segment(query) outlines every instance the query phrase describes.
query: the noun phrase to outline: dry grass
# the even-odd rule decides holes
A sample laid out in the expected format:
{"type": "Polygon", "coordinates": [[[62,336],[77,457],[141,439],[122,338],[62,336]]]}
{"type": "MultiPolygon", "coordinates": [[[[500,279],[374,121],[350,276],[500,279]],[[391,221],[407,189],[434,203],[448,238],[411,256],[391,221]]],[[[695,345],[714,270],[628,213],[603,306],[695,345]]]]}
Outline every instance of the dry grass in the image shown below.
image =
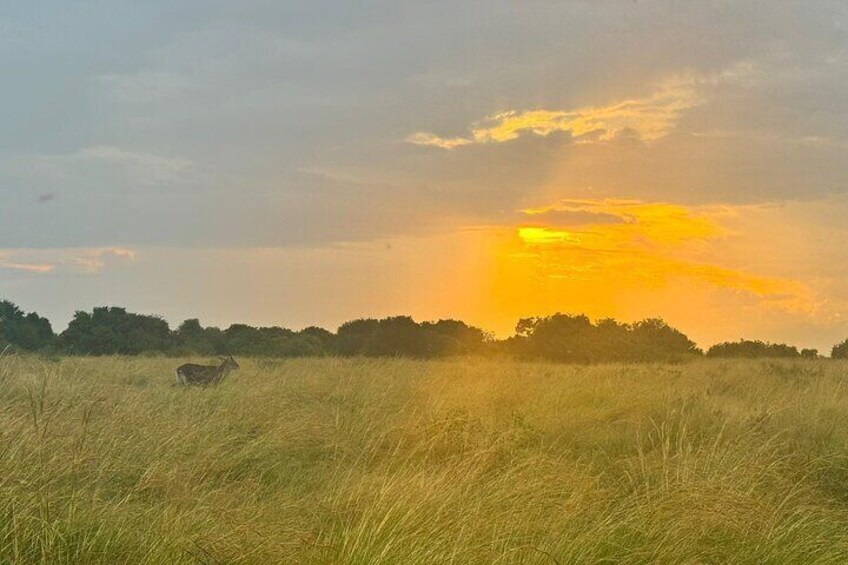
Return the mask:
{"type": "Polygon", "coordinates": [[[848,365],[836,362],[702,362],[675,366],[614,365],[585,367],[472,360],[425,362],[398,360],[240,360],[243,368],[219,387],[184,389],[171,386],[174,360],[151,358],[70,358],[53,361],[7,356],[0,358],[0,563],[540,563],[846,563],[848,552],[848,365]]]}

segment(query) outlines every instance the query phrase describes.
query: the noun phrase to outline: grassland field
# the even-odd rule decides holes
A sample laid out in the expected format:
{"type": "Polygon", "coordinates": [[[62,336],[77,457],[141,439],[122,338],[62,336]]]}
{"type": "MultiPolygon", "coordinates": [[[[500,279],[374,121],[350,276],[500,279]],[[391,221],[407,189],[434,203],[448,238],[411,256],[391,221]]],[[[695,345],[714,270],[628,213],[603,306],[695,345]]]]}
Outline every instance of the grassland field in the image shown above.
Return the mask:
{"type": "Polygon", "coordinates": [[[398,359],[239,359],[242,368],[217,387],[173,387],[173,369],[184,360],[161,358],[42,358],[7,355],[0,358],[0,563],[205,564],[242,563],[552,564],[587,563],[848,563],[848,363],[833,361],[699,361],[678,365],[563,365],[475,359],[417,361],[398,359]]]}

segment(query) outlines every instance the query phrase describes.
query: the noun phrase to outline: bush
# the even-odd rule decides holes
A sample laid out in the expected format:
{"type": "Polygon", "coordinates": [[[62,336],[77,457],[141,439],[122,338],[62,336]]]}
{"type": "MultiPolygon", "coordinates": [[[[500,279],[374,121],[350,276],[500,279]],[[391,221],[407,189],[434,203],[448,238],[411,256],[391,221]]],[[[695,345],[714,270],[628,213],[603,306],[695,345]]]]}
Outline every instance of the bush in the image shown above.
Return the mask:
{"type": "Polygon", "coordinates": [[[741,340],[738,342],[727,342],[714,345],[707,352],[707,357],[738,358],[797,358],[802,356],[796,347],[783,344],[774,344],[766,342],[749,340],[741,340]]]}

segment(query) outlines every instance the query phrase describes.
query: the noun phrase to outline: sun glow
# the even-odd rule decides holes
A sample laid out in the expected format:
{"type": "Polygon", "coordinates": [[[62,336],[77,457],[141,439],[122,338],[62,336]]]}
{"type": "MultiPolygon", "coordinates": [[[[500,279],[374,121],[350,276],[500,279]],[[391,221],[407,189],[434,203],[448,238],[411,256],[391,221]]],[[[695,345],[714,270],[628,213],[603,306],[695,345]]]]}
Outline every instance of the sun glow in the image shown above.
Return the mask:
{"type": "Polygon", "coordinates": [[[580,239],[572,233],[567,231],[543,227],[519,227],[518,232],[519,238],[524,242],[528,244],[563,243],[579,243],[580,239]]]}
{"type": "Polygon", "coordinates": [[[810,291],[798,281],[752,273],[737,265],[723,263],[715,250],[735,234],[722,224],[734,211],[725,207],[693,208],[669,203],[626,200],[571,200],[521,211],[525,221],[517,227],[504,229],[493,279],[496,308],[520,315],[570,311],[585,312],[596,317],[623,316],[645,310],[645,304],[679,300],[683,302],[668,310],[697,314],[709,296],[720,293],[726,301],[735,301],[804,314],[815,308],[810,291]],[[563,226],[562,218],[578,218],[563,226]]]}
{"type": "Polygon", "coordinates": [[[782,280],[756,276],[743,271],[708,263],[699,254],[702,243],[722,238],[728,233],[718,221],[727,210],[716,208],[698,211],[683,206],[665,203],[647,203],[629,200],[571,200],[544,207],[523,210],[525,216],[543,223],[548,216],[561,211],[619,218],[620,222],[611,224],[585,223],[564,229],[555,225],[522,226],[517,229],[519,244],[535,252],[524,257],[534,257],[538,263],[534,268],[543,272],[545,277],[559,279],[573,279],[593,276],[613,280],[618,284],[662,285],[671,277],[693,278],[713,285],[742,290],[761,295],[795,293],[798,286],[782,280]]]}

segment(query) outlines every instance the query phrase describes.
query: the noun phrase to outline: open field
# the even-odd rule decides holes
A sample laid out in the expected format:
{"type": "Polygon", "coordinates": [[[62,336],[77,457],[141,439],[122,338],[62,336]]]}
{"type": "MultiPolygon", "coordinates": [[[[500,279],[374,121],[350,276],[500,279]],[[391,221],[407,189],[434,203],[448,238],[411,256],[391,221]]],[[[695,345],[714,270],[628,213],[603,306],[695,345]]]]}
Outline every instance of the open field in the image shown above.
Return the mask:
{"type": "Polygon", "coordinates": [[[57,361],[7,356],[0,359],[0,563],[601,563],[785,563],[848,563],[848,364],[829,361],[785,362],[703,360],[684,365],[611,365],[588,367],[464,359],[435,362],[348,359],[240,360],[242,368],[217,388],[173,388],[175,360],[160,358],[68,358],[57,361]]]}

